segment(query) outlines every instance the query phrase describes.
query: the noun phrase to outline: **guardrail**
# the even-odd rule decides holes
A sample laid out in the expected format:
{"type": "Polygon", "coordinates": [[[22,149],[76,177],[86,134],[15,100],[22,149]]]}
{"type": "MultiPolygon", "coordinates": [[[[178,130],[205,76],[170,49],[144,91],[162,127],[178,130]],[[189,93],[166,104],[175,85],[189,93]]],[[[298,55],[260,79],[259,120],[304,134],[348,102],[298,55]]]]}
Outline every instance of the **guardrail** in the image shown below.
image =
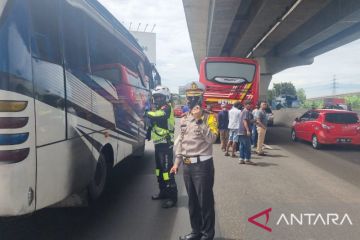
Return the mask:
{"type": "MultiPolygon", "coordinates": [[[[293,122],[296,117],[300,117],[303,114],[310,109],[300,108],[283,108],[279,110],[273,110],[274,116],[274,124],[278,126],[291,127],[293,122]]],[[[360,114],[360,110],[356,110],[353,112],[357,112],[359,116],[360,114]]]]}

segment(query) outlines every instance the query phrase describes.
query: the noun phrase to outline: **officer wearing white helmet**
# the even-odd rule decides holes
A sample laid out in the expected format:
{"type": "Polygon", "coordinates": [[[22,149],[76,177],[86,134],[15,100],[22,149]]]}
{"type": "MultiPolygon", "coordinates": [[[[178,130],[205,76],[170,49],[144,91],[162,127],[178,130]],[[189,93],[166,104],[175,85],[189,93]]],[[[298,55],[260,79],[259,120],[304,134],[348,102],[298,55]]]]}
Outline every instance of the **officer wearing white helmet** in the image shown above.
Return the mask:
{"type": "MultiPolygon", "coordinates": [[[[163,199],[165,200],[162,205],[163,208],[170,208],[175,206],[177,201],[177,187],[174,175],[170,173],[171,166],[173,165],[173,154],[174,132],[175,119],[173,110],[171,104],[170,105],[171,95],[170,90],[166,87],[158,85],[152,93],[155,109],[147,112],[146,115],[150,120],[149,133],[151,130],[151,139],[154,142],[155,150],[156,170],[155,170],[159,185],[159,193],[151,197],[154,200],[159,200],[163,199]]],[[[150,137],[147,135],[148,141],[150,137]]]]}
{"type": "Polygon", "coordinates": [[[184,180],[189,199],[189,209],[192,232],[184,237],[180,237],[180,240],[209,240],[214,238],[215,232],[215,222],[214,199],[213,193],[214,175],[214,168],[212,154],[212,144],[216,141],[218,133],[217,121],[215,116],[208,111],[201,108],[202,102],[202,98],[204,91],[204,87],[199,82],[190,82],[186,87],[186,96],[190,110],[180,121],[181,132],[175,142],[175,149],[176,159],[174,165],[171,170],[171,172],[177,173],[180,164],[183,163],[183,172],[184,180]]]}

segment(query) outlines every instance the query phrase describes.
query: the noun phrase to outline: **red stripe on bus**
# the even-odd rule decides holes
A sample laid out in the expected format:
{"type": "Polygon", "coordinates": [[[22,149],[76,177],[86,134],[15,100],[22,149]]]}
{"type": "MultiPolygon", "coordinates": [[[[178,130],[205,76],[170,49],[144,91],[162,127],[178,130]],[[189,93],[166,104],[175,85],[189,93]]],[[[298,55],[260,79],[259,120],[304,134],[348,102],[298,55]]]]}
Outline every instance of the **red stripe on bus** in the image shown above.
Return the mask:
{"type": "Polygon", "coordinates": [[[25,126],[28,122],[28,117],[0,117],[0,129],[10,129],[21,128],[25,126]]]}
{"type": "Polygon", "coordinates": [[[11,164],[20,162],[24,160],[29,154],[30,150],[29,148],[24,148],[26,149],[8,150],[0,150],[0,164],[11,164]]]}

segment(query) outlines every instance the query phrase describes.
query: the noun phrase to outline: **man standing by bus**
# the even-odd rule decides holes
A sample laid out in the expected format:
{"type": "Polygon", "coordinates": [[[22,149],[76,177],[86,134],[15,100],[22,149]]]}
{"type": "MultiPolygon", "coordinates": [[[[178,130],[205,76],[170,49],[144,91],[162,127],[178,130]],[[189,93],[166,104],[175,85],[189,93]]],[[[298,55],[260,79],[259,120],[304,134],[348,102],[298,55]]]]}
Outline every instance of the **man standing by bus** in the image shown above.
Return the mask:
{"type": "Polygon", "coordinates": [[[218,113],[218,126],[220,133],[221,148],[224,153],[226,151],[227,143],[229,136],[228,123],[229,125],[229,117],[228,113],[229,113],[226,107],[226,105],[227,104],[223,103],[221,105],[222,110],[218,113]]]}
{"type": "Polygon", "coordinates": [[[153,200],[167,199],[162,205],[163,208],[170,208],[175,206],[177,201],[177,187],[174,175],[169,172],[173,164],[173,153],[174,131],[175,119],[173,110],[170,101],[171,95],[170,91],[167,87],[157,86],[152,94],[155,107],[155,109],[147,112],[146,116],[150,119],[151,124],[150,128],[151,132],[151,138],[155,145],[156,175],[158,180],[160,192],[156,195],[152,196],[153,200]]]}
{"type": "Polygon", "coordinates": [[[229,156],[229,149],[231,146],[232,150],[232,157],[236,157],[235,153],[238,140],[237,138],[238,134],[238,130],[240,122],[239,119],[240,119],[241,107],[241,103],[238,101],[236,101],[233,105],[232,109],[229,112],[229,122],[228,126],[229,132],[229,140],[227,145],[226,150],[225,156],[229,156]]]}
{"type": "Polygon", "coordinates": [[[170,172],[177,173],[179,165],[183,162],[184,170],[183,174],[185,184],[189,199],[189,210],[192,232],[184,237],[180,237],[180,240],[213,240],[215,233],[215,217],[213,189],[214,181],[214,167],[212,153],[212,144],[216,141],[218,133],[217,121],[215,115],[201,108],[202,99],[204,88],[201,83],[193,82],[186,86],[186,95],[190,109],[190,112],[182,118],[180,124],[181,132],[176,141],[175,148],[176,158],[175,163],[170,172]]]}
{"type": "Polygon", "coordinates": [[[257,151],[256,151],[258,155],[265,155],[263,148],[265,137],[266,132],[267,128],[267,118],[266,111],[265,111],[267,107],[267,102],[263,101],[262,101],[260,105],[260,108],[257,113],[256,120],[258,136],[257,147],[257,151]]]}
{"type": "Polygon", "coordinates": [[[239,146],[239,150],[240,154],[239,164],[245,164],[256,165],[255,163],[251,161],[251,127],[250,128],[251,114],[250,110],[251,106],[251,102],[247,99],[244,104],[244,108],[240,115],[240,121],[238,133],[239,146]]]}
{"type": "Polygon", "coordinates": [[[257,141],[258,137],[256,121],[257,117],[257,114],[259,110],[259,104],[258,102],[255,106],[255,107],[252,112],[253,119],[251,125],[252,136],[251,137],[251,142],[254,148],[258,147],[257,146],[257,141]]]}

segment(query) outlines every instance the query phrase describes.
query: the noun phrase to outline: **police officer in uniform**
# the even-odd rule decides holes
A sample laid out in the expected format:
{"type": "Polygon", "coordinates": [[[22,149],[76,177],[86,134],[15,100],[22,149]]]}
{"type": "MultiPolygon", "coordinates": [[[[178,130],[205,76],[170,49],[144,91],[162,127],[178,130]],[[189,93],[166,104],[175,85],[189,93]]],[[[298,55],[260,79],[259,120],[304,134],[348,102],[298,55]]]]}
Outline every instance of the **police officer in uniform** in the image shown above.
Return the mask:
{"type": "Polygon", "coordinates": [[[216,141],[218,133],[218,129],[216,117],[211,113],[201,108],[202,98],[204,91],[204,87],[199,82],[192,82],[186,86],[186,96],[190,110],[180,121],[181,132],[175,142],[175,149],[176,159],[174,165],[171,170],[171,172],[177,173],[180,164],[183,163],[183,172],[184,180],[189,199],[189,210],[192,232],[184,237],[180,237],[180,240],[209,240],[214,238],[215,232],[215,222],[214,199],[213,193],[214,175],[214,168],[212,154],[212,144],[216,141]]]}
{"type": "Polygon", "coordinates": [[[163,199],[165,200],[162,205],[163,208],[170,208],[175,206],[177,202],[177,186],[175,180],[174,174],[169,172],[173,164],[174,129],[175,121],[173,109],[170,103],[171,95],[170,91],[167,87],[161,86],[157,86],[152,94],[155,107],[155,109],[147,112],[146,115],[149,119],[151,124],[147,132],[151,134],[146,138],[151,138],[155,146],[156,174],[160,190],[158,194],[152,196],[152,200],[159,200],[163,199]]]}

